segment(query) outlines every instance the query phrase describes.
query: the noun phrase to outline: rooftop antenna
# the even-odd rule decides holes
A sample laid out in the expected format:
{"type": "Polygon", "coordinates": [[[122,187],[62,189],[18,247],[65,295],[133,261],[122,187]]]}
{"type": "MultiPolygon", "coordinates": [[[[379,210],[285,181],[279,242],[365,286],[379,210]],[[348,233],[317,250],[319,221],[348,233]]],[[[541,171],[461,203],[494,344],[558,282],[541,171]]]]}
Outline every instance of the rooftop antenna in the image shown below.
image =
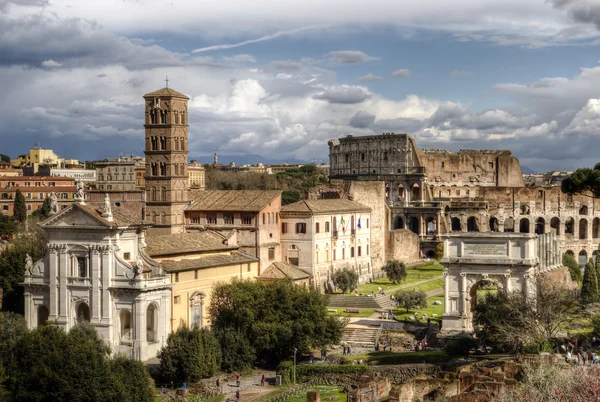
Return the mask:
{"type": "Polygon", "coordinates": [[[169,80],[167,75],[165,79],[166,84],[166,88],[168,88],[168,84],[169,80]]]}

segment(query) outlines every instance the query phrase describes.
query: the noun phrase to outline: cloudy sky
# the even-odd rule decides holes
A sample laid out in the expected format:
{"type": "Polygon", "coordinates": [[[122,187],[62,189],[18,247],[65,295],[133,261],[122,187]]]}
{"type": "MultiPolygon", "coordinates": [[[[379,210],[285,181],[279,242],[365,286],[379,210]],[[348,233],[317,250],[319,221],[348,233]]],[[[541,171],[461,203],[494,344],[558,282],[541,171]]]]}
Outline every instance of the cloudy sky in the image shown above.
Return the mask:
{"type": "Polygon", "coordinates": [[[327,140],[351,134],[366,135],[385,132],[410,133],[421,147],[455,149],[509,149],[527,166],[538,171],[593,165],[599,161],[600,103],[600,0],[276,0],[0,0],[0,87],[3,91],[0,112],[0,153],[16,156],[36,144],[53,149],[60,155],[84,160],[116,156],[121,153],[143,154],[143,94],[165,86],[164,77],[169,76],[169,86],[190,96],[190,157],[209,156],[216,150],[221,154],[234,155],[249,153],[272,159],[328,160],[327,140]]]}

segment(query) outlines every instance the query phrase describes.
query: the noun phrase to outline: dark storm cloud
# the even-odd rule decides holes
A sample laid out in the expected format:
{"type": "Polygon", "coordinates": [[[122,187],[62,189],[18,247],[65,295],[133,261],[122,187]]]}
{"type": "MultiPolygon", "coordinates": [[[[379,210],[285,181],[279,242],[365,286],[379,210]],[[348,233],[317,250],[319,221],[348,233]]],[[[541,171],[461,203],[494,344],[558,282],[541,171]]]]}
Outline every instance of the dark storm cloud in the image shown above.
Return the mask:
{"type": "Polygon", "coordinates": [[[364,111],[358,111],[350,118],[349,125],[355,128],[366,128],[370,126],[374,122],[376,117],[374,114],[364,111]]]}
{"type": "Polygon", "coordinates": [[[569,16],[575,21],[583,23],[594,24],[600,31],[600,3],[596,0],[550,0],[554,7],[559,9],[563,9],[567,11],[569,16]]]}

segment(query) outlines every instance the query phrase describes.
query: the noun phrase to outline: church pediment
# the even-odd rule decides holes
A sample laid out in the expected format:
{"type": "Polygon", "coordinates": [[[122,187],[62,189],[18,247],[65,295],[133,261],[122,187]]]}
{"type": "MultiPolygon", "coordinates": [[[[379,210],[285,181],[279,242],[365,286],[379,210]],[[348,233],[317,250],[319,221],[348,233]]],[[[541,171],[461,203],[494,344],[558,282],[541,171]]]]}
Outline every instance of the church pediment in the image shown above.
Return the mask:
{"type": "Polygon", "coordinates": [[[106,222],[100,215],[96,216],[96,210],[88,210],[89,208],[80,207],[79,205],[75,204],[69,207],[58,214],[41,223],[42,228],[53,228],[62,227],[79,228],[83,227],[88,228],[107,228],[111,226],[110,223],[106,222]]]}

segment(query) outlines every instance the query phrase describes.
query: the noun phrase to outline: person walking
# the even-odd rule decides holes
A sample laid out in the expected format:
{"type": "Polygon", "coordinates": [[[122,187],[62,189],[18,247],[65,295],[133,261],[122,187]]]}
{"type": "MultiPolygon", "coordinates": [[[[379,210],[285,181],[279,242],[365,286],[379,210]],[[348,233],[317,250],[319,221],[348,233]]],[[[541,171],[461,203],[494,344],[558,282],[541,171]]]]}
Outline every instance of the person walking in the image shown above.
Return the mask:
{"type": "Polygon", "coordinates": [[[235,378],[236,380],[236,385],[239,389],[240,385],[240,374],[238,373],[235,378]]]}
{"type": "Polygon", "coordinates": [[[241,391],[237,390],[235,396],[236,394],[236,401],[239,402],[240,398],[240,392],[241,391]]]}
{"type": "Polygon", "coordinates": [[[261,377],[261,386],[264,386],[265,384],[265,380],[266,380],[264,372],[261,377]]]}

